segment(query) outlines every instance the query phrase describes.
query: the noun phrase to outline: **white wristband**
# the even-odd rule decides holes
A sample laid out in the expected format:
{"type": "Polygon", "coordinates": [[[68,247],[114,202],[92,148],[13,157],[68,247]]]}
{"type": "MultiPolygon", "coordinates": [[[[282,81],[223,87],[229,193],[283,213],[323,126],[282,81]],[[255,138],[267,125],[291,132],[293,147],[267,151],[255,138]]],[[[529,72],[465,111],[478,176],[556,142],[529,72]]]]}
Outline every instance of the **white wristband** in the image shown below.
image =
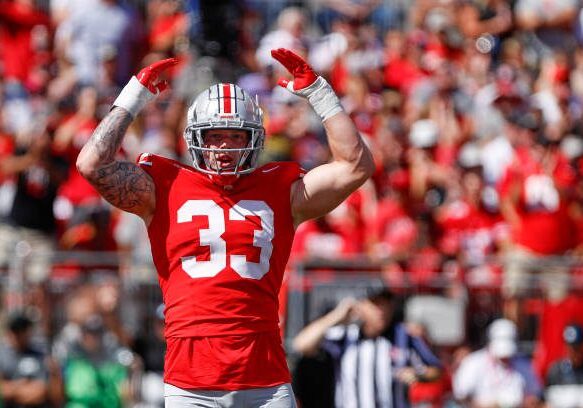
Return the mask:
{"type": "Polygon", "coordinates": [[[300,96],[306,97],[316,113],[317,113],[323,122],[343,110],[339,99],[330,85],[323,77],[319,76],[309,87],[298,90],[293,90],[293,81],[287,84],[287,89],[300,96]]]}
{"type": "Polygon", "coordinates": [[[124,108],[135,118],[144,106],[156,96],[156,95],[150,92],[146,87],[141,84],[135,76],[133,76],[120,93],[112,105],[124,108]]]}

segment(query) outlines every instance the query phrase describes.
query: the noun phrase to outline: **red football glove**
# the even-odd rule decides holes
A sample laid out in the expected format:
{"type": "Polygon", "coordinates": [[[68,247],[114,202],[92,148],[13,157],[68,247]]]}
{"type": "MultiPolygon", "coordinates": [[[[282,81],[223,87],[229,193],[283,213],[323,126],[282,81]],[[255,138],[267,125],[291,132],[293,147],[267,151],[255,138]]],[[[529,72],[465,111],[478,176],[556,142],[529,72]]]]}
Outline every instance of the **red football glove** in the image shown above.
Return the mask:
{"type": "Polygon", "coordinates": [[[178,62],[174,57],[156,62],[144,68],[128,82],[114,102],[114,106],[118,106],[124,108],[134,117],[138,114],[145,105],[157,95],[169,87],[169,83],[165,80],[160,80],[159,77],[161,73],[178,62]]]}
{"type": "Polygon", "coordinates": [[[304,59],[288,49],[283,48],[279,48],[271,51],[272,57],[281,63],[294,77],[293,81],[291,81],[282,78],[278,80],[278,84],[283,87],[289,89],[288,84],[292,82],[292,87],[293,91],[301,90],[313,84],[316,80],[318,76],[317,75],[312,68],[304,59]]]}
{"type": "Polygon", "coordinates": [[[278,84],[295,94],[306,98],[311,105],[318,116],[324,121],[335,115],[342,110],[339,100],[332,88],[323,77],[317,75],[309,64],[302,58],[288,49],[283,48],[279,48],[271,51],[272,57],[281,63],[294,77],[292,81],[284,79],[279,79],[278,84]]]}
{"type": "Polygon", "coordinates": [[[178,61],[176,58],[169,58],[154,63],[142,69],[136,76],[139,82],[147,88],[151,93],[156,94],[165,90],[169,87],[169,83],[165,80],[159,81],[158,78],[161,73],[170,67],[176,65],[178,61]]]}

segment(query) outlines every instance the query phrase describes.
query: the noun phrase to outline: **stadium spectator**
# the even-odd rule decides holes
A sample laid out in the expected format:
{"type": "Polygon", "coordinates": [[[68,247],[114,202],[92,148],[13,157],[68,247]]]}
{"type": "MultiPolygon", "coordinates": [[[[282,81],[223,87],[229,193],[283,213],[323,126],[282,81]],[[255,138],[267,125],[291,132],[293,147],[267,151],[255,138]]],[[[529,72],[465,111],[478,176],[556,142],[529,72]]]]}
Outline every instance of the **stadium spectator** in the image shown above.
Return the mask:
{"type": "MultiPolygon", "coordinates": [[[[471,39],[477,39],[484,35],[489,35],[498,37],[510,31],[513,26],[512,11],[510,6],[507,2],[500,0],[487,0],[482,2],[478,1],[471,0],[462,2],[459,14],[459,26],[462,33],[471,39]]],[[[492,48],[500,44],[489,44],[492,48]]],[[[495,40],[493,37],[490,41],[495,40]]]]}
{"type": "Polygon", "coordinates": [[[514,156],[500,183],[500,209],[511,230],[511,247],[507,248],[508,260],[504,273],[503,293],[507,300],[505,314],[513,320],[519,322],[520,300],[533,285],[528,272],[535,272],[545,295],[554,300],[559,300],[566,296],[569,283],[568,269],[559,262],[552,262],[552,256],[564,255],[575,246],[575,228],[574,221],[569,212],[569,196],[574,184],[574,171],[565,157],[558,148],[557,143],[546,134],[537,111],[524,112],[517,111],[508,117],[509,123],[507,128],[514,143],[514,156]]]}
{"type": "Polygon", "coordinates": [[[577,1],[573,0],[561,0],[554,2],[546,8],[542,3],[535,0],[518,0],[514,6],[517,26],[531,36],[528,41],[529,47],[538,54],[539,58],[543,59],[547,57],[555,50],[559,49],[569,53],[573,52],[577,45],[576,38],[574,35],[574,22],[580,7],[577,1]]]}
{"type": "Polygon", "coordinates": [[[0,401],[5,408],[45,407],[50,405],[59,406],[62,402],[62,379],[58,367],[32,338],[35,325],[33,321],[25,312],[14,312],[8,316],[5,337],[0,344],[0,401]]]}
{"type": "Polygon", "coordinates": [[[123,9],[118,0],[97,0],[91,7],[78,9],[59,25],[59,32],[58,37],[62,43],[58,46],[67,53],[66,58],[73,63],[76,82],[83,85],[94,85],[101,75],[99,71],[103,59],[111,49],[115,50],[116,54],[120,58],[116,78],[123,77],[127,78],[129,73],[123,71],[127,64],[122,64],[121,58],[130,59],[134,50],[126,44],[132,41],[132,22],[129,14],[123,9]]]}
{"type": "Polygon", "coordinates": [[[556,362],[550,367],[546,380],[546,388],[545,392],[547,405],[551,408],[563,408],[580,406],[583,396],[583,328],[575,324],[571,324],[566,327],[562,334],[563,340],[567,347],[567,357],[556,362]]]}
{"type": "Polygon", "coordinates": [[[539,317],[533,353],[533,367],[538,377],[543,380],[547,377],[550,366],[562,358],[567,354],[566,344],[563,337],[564,329],[570,324],[583,325],[583,316],[581,316],[580,311],[583,306],[583,298],[576,293],[572,293],[559,301],[547,299],[543,302],[539,317]]]}
{"type": "Polygon", "coordinates": [[[18,140],[14,153],[0,162],[0,172],[6,175],[12,175],[16,177],[16,189],[11,205],[10,212],[4,223],[0,223],[0,263],[7,266],[14,257],[14,250],[18,242],[23,241],[29,246],[21,255],[29,255],[29,264],[26,270],[26,279],[31,282],[38,283],[44,281],[50,273],[51,254],[55,247],[56,231],[56,223],[53,208],[59,185],[65,180],[67,173],[67,162],[52,150],[52,136],[45,130],[38,133],[31,132],[18,140]]]}
{"type": "Polygon", "coordinates": [[[488,343],[486,347],[469,354],[462,359],[453,376],[453,392],[456,399],[461,403],[479,407],[501,406],[508,407],[536,407],[540,400],[542,389],[530,366],[530,362],[517,354],[517,327],[512,321],[505,319],[497,319],[491,323],[488,329],[488,343]]]}
{"type": "Polygon", "coordinates": [[[385,196],[380,199],[373,214],[368,221],[368,237],[374,245],[371,249],[371,254],[374,259],[385,260],[393,259],[399,261],[407,259],[413,252],[416,246],[419,235],[419,229],[415,222],[407,210],[406,195],[403,190],[387,188],[385,192],[385,196]]]}
{"type": "Polygon", "coordinates": [[[210,399],[226,406],[296,406],[277,324],[278,309],[277,298],[295,229],[301,222],[324,215],[338,205],[371,175],[374,166],[370,153],[331,87],[299,56],[283,47],[270,52],[293,76],[293,80],[281,80],[280,84],[295,94],[306,97],[324,123],[333,160],[306,173],[296,164],[267,164],[254,172],[264,137],[262,111],[246,92],[232,84],[217,84],[200,94],[190,108],[185,136],[193,158],[193,167],[151,154],[141,154],[137,165],[115,159],[125,131],[143,106],[169,85],[158,77],[177,60],[163,60],[145,68],[127,85],[78,157],[78,169],[112,205],[142,217],[148,228],[165,304],[167,350],[165,364],[165,397],[167,406],[196,405],[198,401],[210,399]],[[192,241],[192,228],[200,229],[200,237],[192,241]]]}
{"type": "Polygon", "coordinates": [[[479,148],[472,142],[468,142],[460,149],[458,157],[458,165],[462,169],[455,187],[447,197],[443,205],[437,208],[434,214],[434,219],[439,230],[437,238],[437,246],[442,254],[458,260],[459,264],[465,271],[465,282],[469,287],[482,285],[495,286],[500,285],[499,274],[499,266],[488,261],[508,241],[508,234],[506,226],[496,207],[487,202],[484,193],[484,182],[482,178],[482,167],[479,155],[479,148]]]}
{"type": "Polygon", "coordinates": [[[36,6],[34,1],[28,0],[11,0],[0,2],[0,62],[3,69],[3,77],[7,87],[5,91],[9,95],[15,96],[20,93],[27,94],[31,91],[37,91],[45,79],[38,77],[40,73],[37,69],[40,65],[49,62],[45,59],[51,56],[48,48],[49,36],[49,16],[36,6]]]}
{"type": "MultiPolygon", "coordinates": [[[[332,357],[335,377],[334,398],[336,407],[363,407],[386,406],[405,407],[409,406],[408,387],[417,381],[429,381],[437,379],[441,373],[442,365],[422,338],[412,333],[398,317],[398,305],[391,292],[384,289],[375,291],[364,299],[358,301],[351,298],[342,299],[333,310],[312,322],[300,331],[293,341],[294,350],[302,356],[314,356],[323,351],[332,357]]],[[[314,395],[304,395],[307,400],[319,397],[314,395]]]]}
{"type": "Polygon", "coordinates": [[[181,2],[173,0],[156,0],[147,2],[147,15],[149,30],[148,34],[149,50],[156,53],[161,53],[165,55],[172,54],[179,41],[183,40],[187,37],[188,21],[187,16],[182,9],[181,2]]]}
{"type": "Polygon", "coordinates": [[[257,62],[260,67],[271,66],[275,68],[273,59],[271,58],[270,51],[279,46],[287,48],[299,53],[305,53],[308,47],[305,31],[306,19],[305,11],[297,7],[290,7],[280,11],[277,21],[277,27],[263,36],[260,40],[257,48],[256,55],[257,62]]]}
{"type": "Polygon", "coordinates": [[[92,205],[100,201],[100,197],[93,187],[81,177],[74,164],[80,149],[97,126],[96,113],[98,101],[98,95],[96,89],[91,87],[85,87],[78,92],[76,104],[78,109],[72,114],[65,116],[55,130],[54,139],[54,150],[66,158],[69,165],[69,171],[67,177],[59,187],[58,195],[57,212],[58,218],[62,221],[68,220],[73,214],[75,208],[88,203],[92,205]]]}
{"type": "Polygon", "coordinates": [[[120,301],[111,283],[106,281],[82,285],[74,289],[64,305],[65,309],[64,323],[56,335],[53,341],[52,354],[62,366],[78,345],[82,337],[82,324],[92,316],[99,316],[104,332],[101,339],[106,349],[116,349],[123,345],[131,344],[130,337],[127,333],[132,325],[122,326],[120,322],[121,318],[117,316],[120,301]]]}
{"type": "Polygon", "coordinates": [[[133,354],[128,350],[103,341],[107,334],[102,318],[98,315],[90,315],[81,323],[79,340],[74,343],[63,364],[63,373],[66,407],[116,407],[120,408],[127,405],[130,401],[129,379],[131,375],[130,366],[133,362],[133,354]]]}
{"type": "Polygon", "coordinates": [[[349,20],[360,23],[367,23],[374,27],[378,32],[379,37],[382,37],[387,30],[401,27],[404,25],[403,12],[403,4],[399,1],[380,2],[375,0],[360,1],[350,0],[324,0],[321,4],[316,16],[317,21],[324,33],[330,33],[332,24],[337,20],[342,19],[349,20]]]}
{"type": "Polygon", "coordinates": [[[166,348],[166,343],[164,337],[164,304],[159,304],[154,311],[155,318],[151,325],[147,323],[141,333],[139,333],[133,347],[134,352],[141,358],[141,362],[143,366],[143,372],[141,382],[141,390],[142,398],[149,408],[159,407],[160,408],[164,407],[164,382],[163,378],[164,360],[164,355],[166,348]]]}
{"type": "Polygon", "coordinates": [[[310,220],[298,227],[291,252],[290,259],[304,260],[317,259],[341,259],[361,252],[354,250],[355,239],[345,234],[341,231],[332,223],[329,215],[314,220],[310,220]]]}
{"type": "Polygon", "coordinates": [[[125,212],[121,212],[117,215],[117,219],[113,232],[117,247],[120,252],[120,274],[137,281],[149,281],[151,278],[153,261],[152,257],[150,244],[148,239],[147,230],[140,218],[133,214],[125,212]]]}
{"type": "Polygon", "coordinates": [[[59,329],[54,336],[51,353],[58,363],[62,366],[75,344],[79,341],[81,334],[81,325],[88,317],[97,313],[97,307],[95,297],[90,295],[88,287],[83,287],[71,292],[63,307],[64,311],[64,321],[59,329]]]}

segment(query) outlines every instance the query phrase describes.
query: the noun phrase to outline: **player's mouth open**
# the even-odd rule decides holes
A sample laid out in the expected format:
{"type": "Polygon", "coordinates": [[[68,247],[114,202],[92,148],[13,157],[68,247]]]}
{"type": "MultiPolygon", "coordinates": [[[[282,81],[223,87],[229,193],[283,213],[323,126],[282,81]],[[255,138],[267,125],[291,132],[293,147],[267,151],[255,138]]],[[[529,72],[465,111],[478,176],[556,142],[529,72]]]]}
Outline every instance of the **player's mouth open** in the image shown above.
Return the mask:
{"type": "Polygon", "coordinates": [[[234,166],[234,162],[235,162],[233,158],[227,155],[221,155],[215,160],[217,161],[217,165],[222,168],[228,168],[234,166]]]}

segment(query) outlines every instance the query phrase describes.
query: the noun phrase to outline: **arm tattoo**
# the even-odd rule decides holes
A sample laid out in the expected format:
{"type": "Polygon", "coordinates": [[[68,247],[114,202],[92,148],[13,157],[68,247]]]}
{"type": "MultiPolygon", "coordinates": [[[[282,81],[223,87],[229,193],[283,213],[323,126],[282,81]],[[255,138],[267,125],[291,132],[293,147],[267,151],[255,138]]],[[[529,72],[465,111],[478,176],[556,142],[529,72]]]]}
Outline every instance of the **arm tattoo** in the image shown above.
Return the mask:
{"type": "Polygon", "coordinates": [[[98,169],[95,178],[91,180],[92,184],[96,187],[102,196],[113,205],[121,209],[132,212],[132,210],[139,208],[143,201],[144,196],[152,195],[154,190],[151,178],[141,169],[135,164],[128,162],[115,161],[98,169]]]}
{"type": "Polygon", "coordinates": [[[149,175],[138,166],[130,162],[115,160],[115,156],[119,149],[126,131],[133,119],[129,112],[116,106],[101,122],[83,149],[98,162],[94,170],[88,178],[90,182],[100,193],[103,197],[113,205],[123,210],[138,213],[147,201],[154,193],[154,187],[153,182],[149,175]]]}
{"type": "Polygon", "coordinates": [[[108,162],[113,160],[120,146],[125,133],[133,119],[129,112],[121,108],[115,107],[101,122],[94,132],[87,144],[86,148],[90,148],[100,159],[103,162],[108,162]]]}

